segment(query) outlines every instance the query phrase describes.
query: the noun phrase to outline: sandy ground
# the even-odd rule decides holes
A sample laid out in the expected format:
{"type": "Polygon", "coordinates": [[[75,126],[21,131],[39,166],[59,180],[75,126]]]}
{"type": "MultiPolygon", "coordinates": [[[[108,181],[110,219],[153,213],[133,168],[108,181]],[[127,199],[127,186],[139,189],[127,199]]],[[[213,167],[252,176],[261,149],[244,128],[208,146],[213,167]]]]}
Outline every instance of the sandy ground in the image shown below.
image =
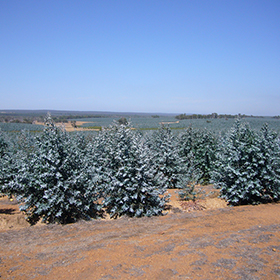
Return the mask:
{"type": "MultiPolygon", "coordinates": [[[[89,122],[80,121],[76,121],[76,126],[77,126],[75,129],[72,125],[70,121],[66,122],[68,123],[55,123],[55,125],[59,127],[59,126],[64,127],[67,132],[78,131],[99,131],[99,129],[90,129],[82,127],[79,127],[80,126],[84,124],[84,123],[88,123],[89,122]]],[[[38,121],[34,122],[34,124],[39,125],[43,125],[44,127],[44,123],[40,122],[36,122],[38,121]]]]}
{"type": "Polygon", "coordinates": [[[177,123],[175,124],[179,123],[179,121],[175,121],[173,122],[162,122],[158,123],[163,125],[166,124],[173,124],[177,123]]]}
{"type": "Polygon", "coordinates": [[[124,217],[116,220],[102,220],[82,221],[74,224],[64,225],[48,225],[40,224],[31,227],[25,221],[24,217],[18,210],[18,206],[15,201],[11,201],[6,197],[0,199],[0,279],[162,279],[280,279],[280,204],[270,204],[254,206],[248,206],[230,207],[214,193],[199,200],[197,204],[187,203],[182,204],[179,200],[175,190],[169,190],[171,197],[168,214],[160,217],[144,218],[128,218],[124,217]]]}

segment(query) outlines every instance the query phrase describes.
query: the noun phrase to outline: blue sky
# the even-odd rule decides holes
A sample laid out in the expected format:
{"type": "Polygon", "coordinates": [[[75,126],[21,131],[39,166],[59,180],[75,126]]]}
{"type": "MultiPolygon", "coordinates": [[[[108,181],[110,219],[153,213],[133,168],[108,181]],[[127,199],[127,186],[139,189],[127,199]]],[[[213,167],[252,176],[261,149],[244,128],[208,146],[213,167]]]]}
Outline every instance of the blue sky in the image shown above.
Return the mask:
{"type": "Polygon", "coordinates": [[[0,109],[41,109],[134,112],[197,113],[205,114],[213,112],[235,114],[240,113],[256,115],[280,115],[280,0],[262,0],[191,0],[85,0],[81,1],[61,0],[0,0],[0,7],[0,109]]]}

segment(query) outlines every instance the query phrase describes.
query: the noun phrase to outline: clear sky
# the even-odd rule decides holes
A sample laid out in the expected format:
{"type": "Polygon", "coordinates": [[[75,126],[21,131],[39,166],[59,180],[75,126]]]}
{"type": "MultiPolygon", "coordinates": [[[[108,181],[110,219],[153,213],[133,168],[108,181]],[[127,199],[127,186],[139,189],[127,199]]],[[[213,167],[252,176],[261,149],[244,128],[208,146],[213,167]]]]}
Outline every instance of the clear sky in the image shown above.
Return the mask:
{"type": "Polygon", "coordinates": [[[39,109],[135,112],[191,113],[217,113],[265,115],[280,115],[280,0],[120,0],[0,0],[0,109],[39,109]]]}

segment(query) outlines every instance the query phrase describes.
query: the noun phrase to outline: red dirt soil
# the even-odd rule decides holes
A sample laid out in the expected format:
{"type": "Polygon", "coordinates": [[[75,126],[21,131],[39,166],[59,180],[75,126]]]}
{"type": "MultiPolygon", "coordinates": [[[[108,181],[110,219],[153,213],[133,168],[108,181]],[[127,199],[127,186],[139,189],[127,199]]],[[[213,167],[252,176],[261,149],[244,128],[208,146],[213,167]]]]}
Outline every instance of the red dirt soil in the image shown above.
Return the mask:
{"type": "Polygon", "coordinates": [[[125,279],[260,279],[280,279],[280,203],[254,206],[248,206],[230,207],[214,193],[196,203],[182,204],[174,190],[169,190],[172,196],[169,205],[169,212],[166,216],[147,218],[122,218],[114,220],[105,219],[101,220],[83,221],[74,224],[62,225],[49,225],[39,224],[35,226],[29,226],[20,212],[15,201],[11,201],[6,197],[0,199],[0,279],[7,279],[125,279]]]}

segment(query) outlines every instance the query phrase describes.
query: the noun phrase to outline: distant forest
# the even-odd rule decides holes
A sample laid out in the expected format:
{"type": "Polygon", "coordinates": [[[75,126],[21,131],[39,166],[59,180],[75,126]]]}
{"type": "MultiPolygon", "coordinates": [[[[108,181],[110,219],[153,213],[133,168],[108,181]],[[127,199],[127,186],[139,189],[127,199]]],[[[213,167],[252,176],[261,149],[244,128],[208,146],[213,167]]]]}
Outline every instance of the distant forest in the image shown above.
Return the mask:
{"type": "MultiPolygon", "coordinates": [[[[241,114],[234,115],[228,114],[219,114],[215,113],[209,114],[187,114],[183,113],[185,114],[181,114],[174,117],[179,120],[190,119],[213,119],[222,118],[226,119],[233,118],[241,118],[254,117],[259,118],[264,116],[257,116],[241,114]]],[[[275,118],[277,117],[272,117],[275,118]]]]}

